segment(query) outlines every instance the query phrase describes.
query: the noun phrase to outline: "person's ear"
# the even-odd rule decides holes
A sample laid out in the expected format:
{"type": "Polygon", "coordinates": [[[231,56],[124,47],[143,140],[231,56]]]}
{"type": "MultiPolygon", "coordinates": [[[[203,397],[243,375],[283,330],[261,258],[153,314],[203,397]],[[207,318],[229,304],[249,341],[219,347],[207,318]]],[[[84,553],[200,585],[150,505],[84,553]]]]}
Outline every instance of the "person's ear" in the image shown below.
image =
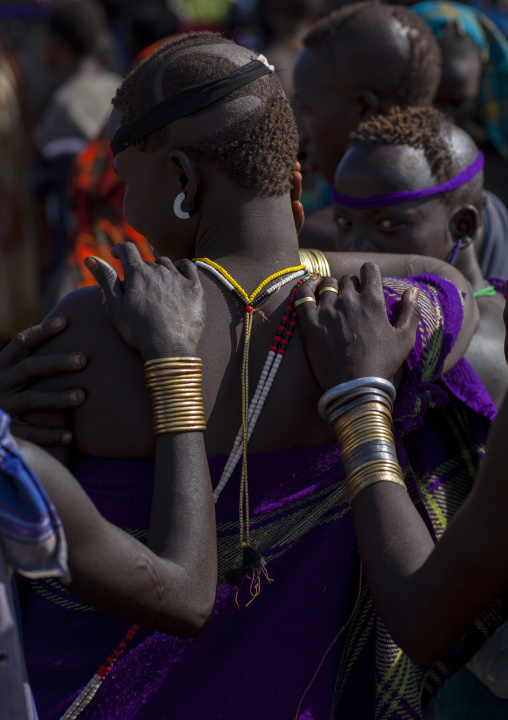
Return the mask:
{"type": "Polygon", "coordinates": [[[475,244],[479,241],[482,230],[482,223],[480,214],[477,208],[472,205],[467,205],[462,207],[455,211],[450,220],[449,225],[449,231],[455,244],[460,239],[465,243],[470,244],[471,242],[475,244]]]}
{"type": "Polygon", "coordinates": [[[195,212],[198,206],[198,197],[200,185],[200,175],[198,167],[190,155],[185,150],[173,150],[169,156],[169,161],[170,169],[174,177],[177,193],[178,194],[182,192],[186,195],[181,204],[182,211],[187,212],[191,215],[195,212]]]}
{"type": "Polygon", "coordinates": [[[379,114],[381,111],[380,101],[378,95],[372,91],[363,89],[356,91],[355,98],[359,114],[360,121],[364,121],[370,118],[371,116],[379,114]]]}

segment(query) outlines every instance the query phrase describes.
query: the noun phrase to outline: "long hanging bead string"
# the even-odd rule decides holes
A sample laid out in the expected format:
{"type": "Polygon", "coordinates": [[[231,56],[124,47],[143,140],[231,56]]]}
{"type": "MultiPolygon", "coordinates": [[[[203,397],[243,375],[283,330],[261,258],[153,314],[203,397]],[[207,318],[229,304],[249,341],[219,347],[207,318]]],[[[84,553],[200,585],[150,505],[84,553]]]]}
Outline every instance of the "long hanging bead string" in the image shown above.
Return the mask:
{"type": "MultiPolygon", "coordinates": [[[[269,351],[255,392],[249,408],[248,440],[249,440],[270,390],[290,339],[296,326],[297,314],[294,310],[294,294],[297,288],[303,281],[301,279],[292,290],[289,302],[285,310],[269,351]]],[[[216,503],[231,476],[243,452],[243,427],[241,426],[237,434],[232,450],[220,479],[214,491],[214,498],[216,503]]]]}
{"type": "MultiPolygon", "coordinates": [[[[246,312],[244,326],[244,349],[242,367],[242,423],[243,449],[247,448],[248,434],[249,385],[249,350],[252,326],[252,309],[246,312]]],[[[247,457],[244,450],[242,460],[242,465],[239,506],[240,542],[240,546],[243,548],[250,545],[249,501],[248,492],[247,457]]]]}
{"type": "MultiPolygon", "coordinates": [[[[221,266],[205,258],[194,260],[195,264],[213,275],[244,303],[256,304],[289,282],[303,275],[308,272],[305,265],[287,269],[271,276],[261,283],[251,296],[248,296],[244,289],[221,266]],[[290,272],[278,283],[257,297],[253,297],[258,292],[271,280],[290,272]]],[[[247,443],[251,436],[283,356],[284,352],[278,352],[277,344],[281,341],[281,337],[276,336],[267,357],[254,395],[249,407],[247,417],[247,443]]],[[[215,503],[232,474],[240,458],[244,453],[244,416],[242,407],[242,425],[239,430],[227,462],[218,484],[214,491],[214,497],[215,503]]],[[[287,322],[286,315],[293,308],[288,306],[281,322],[287,322]]],[[[296,325],[296,315],[291,321],[292,328],[296,325]]],[[[278,332],[284,332],[285,326],[279,325],[278,332]]],[[[282,342],[286,346],[291,333],[282,342]]],[[[242,375],[242,399],[244,385],[242,375]]],[[[293,296],[296,287],[292,291],[293,296]]],[[[250,313],[246,312],[246,318],[250,313]]]]}
{"type": "Polygon", "coordinates": [[[61,717],[60,720],[75,720],[92,700],[101,684],[106,678],[112,667],[139,629],[138,625],[134,624],[128,631],[123,639],[110,656],[108,656],[106,663],[100,666],[96,673],[83,689],[71,705],[61,717]]]}
{"type": "MultiPolygon", "coordinates": [[[[248,363],[252,324],[252,317],[253,307],[261,298],[261,291],[269,282],[285,276],[294,276],[305,273],[305,265],[288,268],[273,274],[260,283],[250,296],[229,273],[217,263],[206,258],[197,258],[193,261],[199,266],[211,272],[245,304],[244,341],[244,348],[242,364],[242,426],[240,430],[242,465],[239,506],[240,544],[242,548],[244,559],[244,566],[251,567],[254,572],[258,572],[263,565],[262,560],[250,545],[250,521],[248,487],[247,456],[247,447],[249,435],[249,404],[248,381],[248,363]]],[[[253,417],[255,407],[253,404],[251,417],[253,417]]],[[[233,454],[237,440],[234,441],[233,454]]],[[[264,297],[269,293],[265,290],[264,297]]],[[[276,287],[269,291],[276,291],[276,287]]],[[[222,490],[225,483],[221,483],[222,490]]],[[[254,421],[258,419],[259,412],[254,421]]]]}

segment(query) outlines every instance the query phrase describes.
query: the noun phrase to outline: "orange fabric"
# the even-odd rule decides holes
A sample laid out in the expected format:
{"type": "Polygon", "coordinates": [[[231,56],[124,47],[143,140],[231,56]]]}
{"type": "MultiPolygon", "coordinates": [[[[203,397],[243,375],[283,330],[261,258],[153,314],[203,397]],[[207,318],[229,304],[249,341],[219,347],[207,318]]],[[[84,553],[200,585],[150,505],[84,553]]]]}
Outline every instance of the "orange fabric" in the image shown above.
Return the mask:
{"type": "Polygon", "coordinates": [[[84,259],[90,255],[95,255],[109,262],[123,279],[122,263],[111,257],[111,249],[115,244],[126,241],[135,243],[144,259],[153,260],[153,255],[146,239],[129,226],[123,216],[123,204],[124,188],[113,170],[113,157],[110,150],[106,127],[100,136],[91,142],[76,159],[71,180],[70,190],[76,223],[76,229],[71,238],[71,248],[68,255],[67,261],[74,277],[76,288],[97,284],[93,277],[83,264],[84,259]]]}

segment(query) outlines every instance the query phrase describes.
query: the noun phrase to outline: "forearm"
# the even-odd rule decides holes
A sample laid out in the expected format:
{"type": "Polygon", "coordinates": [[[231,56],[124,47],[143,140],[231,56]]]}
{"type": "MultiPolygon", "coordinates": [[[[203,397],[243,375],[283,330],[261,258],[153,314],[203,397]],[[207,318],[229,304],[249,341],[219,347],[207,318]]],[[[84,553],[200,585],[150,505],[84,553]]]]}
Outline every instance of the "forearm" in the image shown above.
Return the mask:
{"type": "MultiPolygon", "coordinates": [[[[158,452],[157,475],[171,485],[171,459],[183,450],[191,455],[196,449],[202,473],[199,477],[190,475],[195,462],[189,460],[189,473],[184,472],[189,487],[183,491],[177,482],[177,494],[170,493],[169,513],[161,512],[162,536],[169,539],[169,549],[162,547],[161,557],[119,528],[106,521],[71,474],[41,449],[27,443],[20,444],[26,459],[32,466],[45,486],[62,520],[69,547],[69,565],[73,580],[69,589],[83,600],[102,610],[161,631],[181,635],[194,635],[201,630],[213,609],[216,586],[215,527],[209,476],[200,433],[191,433],[186,441],[173,450],[158,452]],[[202,511],[203,530],[190,541],[194,546],[189,558],[174,537],[175,532],[169,526],[180,510],[193,509],[189,522],[194,528],[202,511]],[[176,559],[171,555],[176,546],[176,559]],[[196,557],[200,552],[202,564],[196,557]]],[[[174,438],[166,435],[162,445],[169,446],[174,438]]],[[[179,467],[183,466],[184,458],[180,457],[179,467]]]]}
{"type": "Polygon", "coordinates": [[[210,588],[215,595],[217,576],[217,562],[215,520],[215,512],[211,484],[202,433],[198,432],[165,433],[158,437],[156,455],[156,474],[149,530],[148,545],[155,553],[179,565],[185,571],[185,583],[189,596],[195,598],[194,603],[203,595],[203,606],[209,606],[210,588]]]}
{"type": "Polygon", "coordinates": [[[508,422],[508,398],[505,399],[488,439],[486,457],[473,490],[435,547],[424,523],[403,488],[387,483],[379,483],[365,489],[352,504],[360,552],[371,591],[379,612],[397,643],[415,660],[424,663],[434,662],[458,644],[479,613],[508,588],[508,536],[506,521],[508,514],[508,485],[506,481],[506,469],[508,465],[508,445],[505,438],[505,429],[508,422]]]}
{"type": "Polygon", "coordinates": [[[423,274],[434,274],[454,281],[460,273],[450,264],[437,258],[420,255],[411,255],[391,253],[331,252],[325,254],[329,262],[332,274],[339,277],[344,274],[355,274],[359,276],[362,265],[367,262],[373,262],[380,267],[382,277],[408,277],[423,274]]]}

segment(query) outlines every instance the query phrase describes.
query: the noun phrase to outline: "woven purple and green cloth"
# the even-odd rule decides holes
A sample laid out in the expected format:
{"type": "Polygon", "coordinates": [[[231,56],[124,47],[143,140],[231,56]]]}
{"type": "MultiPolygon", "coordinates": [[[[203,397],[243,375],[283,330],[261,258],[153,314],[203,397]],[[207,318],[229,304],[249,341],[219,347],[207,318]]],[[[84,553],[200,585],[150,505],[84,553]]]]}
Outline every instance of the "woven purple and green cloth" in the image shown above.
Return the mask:
{"type": "MultiPolygon", "coordinates": [[[[219,548],[219,584],[215,614],[200,638],[185,640],[153,632],[138,633],[129,651],[117,663],[82,716],[82,720],[266,720],[416,720],[421,717],[421,705],[455,669],[464,664],[501,620],[495,607],[486,611],[460,647],[442,662],[430,668],[415,666],[393,642],[376,612],[361,571],[352,515],[345,494],[343,468],[335,445],[251,454],[249,458],[249,476],[252,544],[262,553],[270,580],[263,577],[260,595],[252,602],[248,580],[238,592],[224,581],[224,574],[242,565],[238,542],[238,468],[223,492],[216,507],[219,548]]],[[[441,278],[425,277],[385,280],[385,295],[390,319],[395,320],[402,292],[410,286],[419,288],[422,314],[414,350],[408,358],[394,413],[397,452],[412,499],[434,535],[438,538],[472,486],[483,453],[488,429],[495,410],[484,388],[470,366],[462,359],[451,376],[437,381],[444,360],[456,340],[463,318],[462,297],[455,287],[441,278]]],[[[57,720],[125,633],[127,625],[79,603],[56,582],[34,582],[24,605],[27,662],[41,720],[57,720]]],[[[153,486],[153,462],[77,457],[72,469],[104,516],[141,539],[146,538],[153,486]]],[[[227,458],[214,456],[209,462],[213,485],[217,483],[227,458]]]]}

